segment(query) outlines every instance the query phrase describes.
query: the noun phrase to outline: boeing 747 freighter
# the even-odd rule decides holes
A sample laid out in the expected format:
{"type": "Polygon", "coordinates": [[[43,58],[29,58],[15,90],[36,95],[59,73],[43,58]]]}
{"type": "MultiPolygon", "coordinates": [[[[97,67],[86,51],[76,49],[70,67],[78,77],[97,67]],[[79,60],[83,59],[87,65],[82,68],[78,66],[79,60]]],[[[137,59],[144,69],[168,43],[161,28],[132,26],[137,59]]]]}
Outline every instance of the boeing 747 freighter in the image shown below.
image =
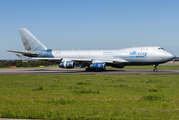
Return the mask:
{"type": "Polygon", "coordinates": [[[16,53],[21,54],[32,59],[51,61],[55,62],[59,64],[59,67],[66,68],[73,68],[77,67],[86,68],[86,71],[93,71],[106,70],[106,66],[110,66],[118,68],[124,68],[125,66],[138,65],[154,65],[154,67],[153,71],[157,71],[157,68],[158,64],[164,63],[170,61],[176,57],[172,54],[164,50],[162,47],[156,46],[135,47],[122,49],[112,50],[55,50],[49,49],[46,47],[35,37],[26,29],[22,27],[19,31],[25,50],[21,52],[8,50],[8,52],[12,52],[16,53]]]}

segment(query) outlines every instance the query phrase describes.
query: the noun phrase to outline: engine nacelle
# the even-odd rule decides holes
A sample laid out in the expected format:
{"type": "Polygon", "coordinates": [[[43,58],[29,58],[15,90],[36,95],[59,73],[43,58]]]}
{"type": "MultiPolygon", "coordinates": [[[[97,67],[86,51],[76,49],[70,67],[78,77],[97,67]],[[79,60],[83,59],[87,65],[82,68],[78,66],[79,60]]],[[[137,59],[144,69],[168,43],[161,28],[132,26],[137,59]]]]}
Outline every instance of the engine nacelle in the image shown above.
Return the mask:
{"type": "Polygon", "coordinates": [[[60,62],[59,67],[66,68],[74,68],[74,64],[75,66],[74,61],[66,61],[61,63],[60,62]]]}
{"type": "Polygon", "coordinates": [[[94,63],[90,65],[90,68],[94,69],[105,70],[106,70],[106,64],[104,63],[94,63]]]}

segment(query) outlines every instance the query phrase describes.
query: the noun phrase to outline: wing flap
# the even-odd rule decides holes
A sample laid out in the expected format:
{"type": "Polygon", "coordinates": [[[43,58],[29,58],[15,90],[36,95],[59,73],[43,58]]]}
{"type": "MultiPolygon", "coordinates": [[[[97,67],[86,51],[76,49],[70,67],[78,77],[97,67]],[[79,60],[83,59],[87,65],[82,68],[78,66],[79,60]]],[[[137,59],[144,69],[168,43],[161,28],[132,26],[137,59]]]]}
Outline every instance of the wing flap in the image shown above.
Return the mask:
{"type": "Polygon", "coordinates": [[[91,62],[93,60],[91,59],[71,59],[72,61],[79,62],[91,62]]]}
{"type": "Polygon", "coordinates": [[[94,62],[92,63],[102,62],[107,63],[120,64],[125,63],[129,63],[129,61],[122,59],[111,59],[107,60],[101,59],[96,59],[92,61],[94,62]]]}

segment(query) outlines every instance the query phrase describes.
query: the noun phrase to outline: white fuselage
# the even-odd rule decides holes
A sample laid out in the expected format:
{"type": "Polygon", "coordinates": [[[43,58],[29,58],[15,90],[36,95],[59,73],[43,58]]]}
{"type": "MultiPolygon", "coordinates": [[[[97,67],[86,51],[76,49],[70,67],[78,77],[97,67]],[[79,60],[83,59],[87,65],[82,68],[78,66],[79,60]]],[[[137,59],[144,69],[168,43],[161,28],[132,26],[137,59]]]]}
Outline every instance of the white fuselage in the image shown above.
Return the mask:
{"type": "Polygon", "coordinates": [[[144,64],[150,64],[157,63],[157,64],[166,62],[174,58],[174,55],[164,50],[160,47],[132,47],[134,48],[130,48],[115,50],[77,50],[63,51],[59,51],[53,50],[52,53],[55,59],[56,58],[65,58],[65,61],[70,60],[77,59],[75,58],[82,59],[90,59],[96,61],[94,60],[109,61],[107,60],[116,61],[128,61],[129,63],[144,64]]]}

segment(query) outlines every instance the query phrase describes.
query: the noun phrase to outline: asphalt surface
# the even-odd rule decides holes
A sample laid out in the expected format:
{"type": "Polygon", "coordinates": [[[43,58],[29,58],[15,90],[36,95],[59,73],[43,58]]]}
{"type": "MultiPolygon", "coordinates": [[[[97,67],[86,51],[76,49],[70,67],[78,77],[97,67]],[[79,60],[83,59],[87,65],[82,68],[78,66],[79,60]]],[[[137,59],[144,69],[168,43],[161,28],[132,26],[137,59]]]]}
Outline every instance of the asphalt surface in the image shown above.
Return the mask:
{"type": "Polygon", "coordinates": [[[160,69],[156,72],[153,72],[153,70],[145,69],[112,69],[104,71],[92,72],[86,72],[84,68],[83,69],[81,68],[68,69],[55,67],[48,67],[40,68],[36,67],[38,68],[20,68],[4,69],[0,69],[0,75],[34,75],[51,74],[55,74],[59,75],[64,74],[179,74],[179,70],[164,70],[160,69]]]}

